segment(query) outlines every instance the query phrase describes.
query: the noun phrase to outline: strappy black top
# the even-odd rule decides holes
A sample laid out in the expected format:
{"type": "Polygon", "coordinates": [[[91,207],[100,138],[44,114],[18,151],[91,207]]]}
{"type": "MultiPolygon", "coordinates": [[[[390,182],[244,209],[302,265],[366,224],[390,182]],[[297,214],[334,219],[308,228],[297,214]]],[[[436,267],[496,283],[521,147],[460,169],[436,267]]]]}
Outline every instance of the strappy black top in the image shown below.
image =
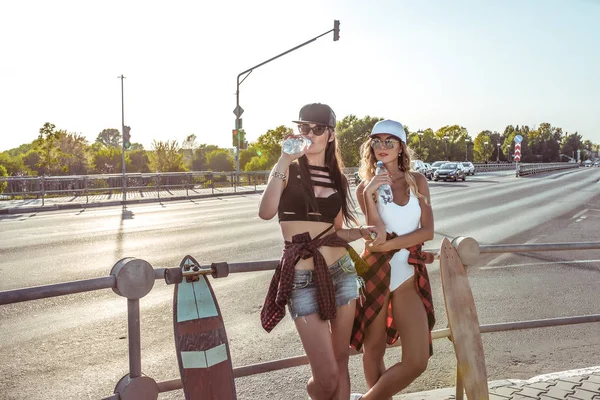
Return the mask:
{"type": "MultiPolygon", "coordinates": [[[[288,183],[281,196],[278,211],[278,215],[279,221],[312,221],[319,222],[334,223],[335,218],[340,212],[342,205],[342,199],[340,195],[337,191],[327,197],[316,197],[317,210],[309,210],[310,205],[306,201],[304,195],[304,190],[301,183],[299,165],[296,163],[292,163],[289,168],[289,172],[288,183]]],[[[331,181],[328,168],[309,165],[312,186],[316,186],[327,187],[336,189],[335,184],[331,181]]]]}

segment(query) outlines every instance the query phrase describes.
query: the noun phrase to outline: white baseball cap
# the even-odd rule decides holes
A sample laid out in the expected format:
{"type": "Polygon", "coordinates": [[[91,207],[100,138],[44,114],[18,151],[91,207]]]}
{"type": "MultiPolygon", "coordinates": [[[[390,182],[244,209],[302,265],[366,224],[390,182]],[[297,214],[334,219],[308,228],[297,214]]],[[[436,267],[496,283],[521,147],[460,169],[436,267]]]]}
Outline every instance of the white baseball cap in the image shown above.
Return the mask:
{"type": "Polygon", "coordinates": [[[386,119],[378,122],[374,125],[371,132],[369,136],[372,137],[379,134],[387,134],[391,135],[400,140],[406,144],[406,133],[401,123],[393,120],[386,119]]]}

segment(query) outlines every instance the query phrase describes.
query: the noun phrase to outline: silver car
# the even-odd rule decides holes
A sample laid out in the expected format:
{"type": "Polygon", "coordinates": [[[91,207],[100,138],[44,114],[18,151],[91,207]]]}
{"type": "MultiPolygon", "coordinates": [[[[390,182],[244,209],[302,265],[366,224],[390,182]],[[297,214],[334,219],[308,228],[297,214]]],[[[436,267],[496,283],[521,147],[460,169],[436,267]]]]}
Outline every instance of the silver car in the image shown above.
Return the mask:
{"type": "Polygon", "coordinates": [[[463,169],[464,169],[467,175],[474,175],[475,173],[475,169],[474,165],[470,162],[462,162],[463,169]]]}

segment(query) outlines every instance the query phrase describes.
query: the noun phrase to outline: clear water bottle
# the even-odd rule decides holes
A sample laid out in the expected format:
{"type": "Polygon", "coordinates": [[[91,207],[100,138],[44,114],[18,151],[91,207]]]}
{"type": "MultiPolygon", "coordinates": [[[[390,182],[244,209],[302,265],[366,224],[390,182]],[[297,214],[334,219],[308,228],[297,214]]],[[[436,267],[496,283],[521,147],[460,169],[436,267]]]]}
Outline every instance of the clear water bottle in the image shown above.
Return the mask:
{"type": "MultiPolygon", "coordinates": [[[[382,184],[378,189],[379,197],[382,204],[388,204],[393,202],[393,197],[392,190],[389,184],[382,184]]],[[[377,161],[376,174],[377,175],[383,174],[388,172],[384,166],[382,161],[377,161]]]]}
{"type": "Polygon", "coordinates": [[[294,155],[292,154],[297,154],[303,151],[304,149],[309,147],[312,143],[309,139],[303,136],[294,136],[292,137],[286,138],[282,144],[282,151],[287,154],[294,155]]]}

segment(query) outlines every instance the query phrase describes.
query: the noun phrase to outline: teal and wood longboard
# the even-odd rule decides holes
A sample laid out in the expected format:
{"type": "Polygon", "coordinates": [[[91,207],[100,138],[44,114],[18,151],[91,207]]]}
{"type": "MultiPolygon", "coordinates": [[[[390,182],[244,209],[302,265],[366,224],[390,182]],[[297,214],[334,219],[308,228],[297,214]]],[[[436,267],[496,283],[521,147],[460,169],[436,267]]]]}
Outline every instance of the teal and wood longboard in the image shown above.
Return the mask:
{"type": "Polygon", "coordinates": [[[201,268],[198,262],[192,257],[187,254],[180,263],[180,267],[184,276],[183,281],[175,286],[173,308],[175,344],[182,383],[186,400],[210,399],[219,400],[236,399],[236,395],[232,364],[225,328],[220,310],[209,280],[205,274],[186,277],[184,272],[201,268]]]}

